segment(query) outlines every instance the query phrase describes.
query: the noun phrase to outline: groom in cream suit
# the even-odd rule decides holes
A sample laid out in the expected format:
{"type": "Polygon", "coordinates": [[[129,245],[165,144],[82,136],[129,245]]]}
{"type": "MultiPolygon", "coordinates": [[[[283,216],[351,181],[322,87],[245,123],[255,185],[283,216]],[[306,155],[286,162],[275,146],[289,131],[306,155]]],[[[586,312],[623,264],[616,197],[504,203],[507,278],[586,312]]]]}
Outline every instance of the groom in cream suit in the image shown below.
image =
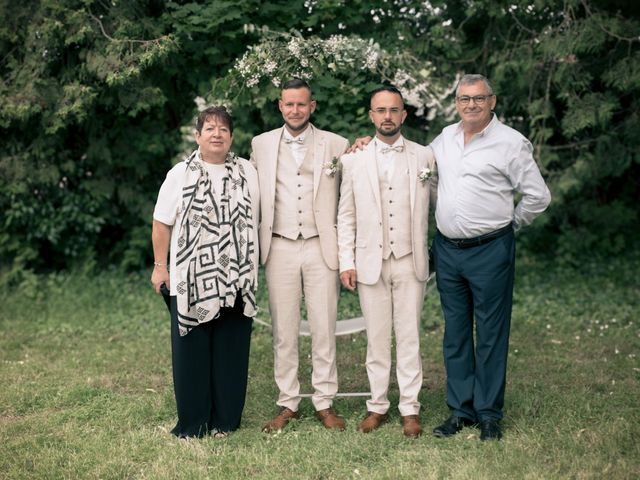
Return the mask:
{"type": "Polygon", "coordinates": [[[262,428],[265,433],[280,430],[293,418],[298,418],[298,407],[301,399],[298,372],[299,359],[298,346],[301,298],[304,296],[312,340],[312,383],[314,390],[312,400],[318,418],[326,428],[344,430],[344,422],[331,407],[338,388],[336,361],[335,330],[339,289],[336,221],[340,176],[336,167],[339,158],[349,146],[346,138],[315,128],[309,121],[316,106],[309,85],[300,79],[294,79],[283,84],[279,106],[285,123],[283,127],[256,136],[252,141],[252,160],[258,171],[261,200],[261,221],[259,229],[261,263],[265,265],[273,332],[275,380],[279,390],[277,415],[262,428]]]}
{"type": "Polygon", "coordinates": [[[399,406],[405,436],[414,438],[421,434],[418,397],[422,383],[422,370],[419,346],[419,328],[426,280],[428,276],[427,227],[430,196],[434,203],[437,189],[436,165],[431,149],[407,140],[401,134],[401,127],[406,117],[401,93],[394,86],[385,86],[374,91],[371,96],[369,116],[376,128],[376,137],[364,149],[342,157],[343,175],[338,217],[338,231],[340,279],[347,289],[354,290],[357,286],[368,338],[366,365],[371,391],[371,399],[367,401],[367,415],[357,428],[364,433],[373,431],[388,419],[388,393],[391,365],[391,341],[393,328],[396,340],[396,372],[400,395],[399,406]]]}

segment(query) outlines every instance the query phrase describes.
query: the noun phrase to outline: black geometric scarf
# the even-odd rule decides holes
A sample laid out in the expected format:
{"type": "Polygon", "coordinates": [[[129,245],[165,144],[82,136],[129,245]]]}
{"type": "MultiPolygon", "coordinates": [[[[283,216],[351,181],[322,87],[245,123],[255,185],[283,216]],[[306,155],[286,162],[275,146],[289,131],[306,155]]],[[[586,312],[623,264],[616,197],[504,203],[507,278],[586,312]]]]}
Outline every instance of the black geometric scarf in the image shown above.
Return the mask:
{"type": "Polygon", "coordinates": [[[257,313],[255,296],[256,290],[256,266],[251,262],[255,249],[255,235],[252,218],[251,199],[243,166],[234,153],[228,153],[225,160],[226,176],[223,181],[223,190],[217,202],[212,183],[197,150],[187,159],[186,178],[183,189],[181,209],[184,213],[179,227],[178,248],[176,263],[178,324],[180,335],[184,336],[194,327],[217,318],[221,307],[233,307],[238,291],[242,295],[245,316],[252,317],[257,313]]]}

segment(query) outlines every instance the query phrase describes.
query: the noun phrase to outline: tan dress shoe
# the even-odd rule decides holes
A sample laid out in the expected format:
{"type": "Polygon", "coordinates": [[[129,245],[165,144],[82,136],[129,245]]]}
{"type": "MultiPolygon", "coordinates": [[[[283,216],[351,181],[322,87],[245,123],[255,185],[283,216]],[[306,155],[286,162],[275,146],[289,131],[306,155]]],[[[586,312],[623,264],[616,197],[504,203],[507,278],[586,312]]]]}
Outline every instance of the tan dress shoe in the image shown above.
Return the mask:
{"type": "Polygon", "coordinates": [[[291,419],[295,419],[299,418],[298,412],[294,412],[290,409],[286,407],[281,407],[280,412],[271,420],[263,426],[262,431],[265,433],[269,433],[275,431],[281,430],[288,424],[291,419]]]}
{"type": "Polygon", "coordinates": [[[373,412],[367,412],[367,415],[364,419],[359,425],[358,430],[363,433],[368,433],[380,427],[384,423],[388,420],[388,414],[381,414],[373,412]]]}
{"type": "Polygon", "coordinates": [[[421,435],[422,429],[420,424],[420,420],[418,415],[409,415],[407,416],[402,416],[403,431],[404,435],[411,438],[415,438],[421,435]]]}
{"type": "Polygon", "coordinates": [[[342,431],[345,429],[345,424],[342,418],[337,415],[335,411],[331,408],[327,408],[322,410],[316,411],[317,418],[321,421],[325,428],[330,429],[336,429],[342,431]]]}

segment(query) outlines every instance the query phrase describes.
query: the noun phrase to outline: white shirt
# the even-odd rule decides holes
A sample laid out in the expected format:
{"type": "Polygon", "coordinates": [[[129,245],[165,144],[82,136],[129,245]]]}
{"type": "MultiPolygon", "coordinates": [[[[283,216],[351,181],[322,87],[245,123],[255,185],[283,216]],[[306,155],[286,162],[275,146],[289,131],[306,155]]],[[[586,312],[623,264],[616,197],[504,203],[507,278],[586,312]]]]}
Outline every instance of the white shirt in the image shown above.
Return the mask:
{"type": "Polygon", "coordinates": [[[442,132],[431,144],[437,163],[439,179],[436,212],[437,229],[445,236],[451,238],[472,238],[495,231],[511,223],[516,230],[531,223],[535,217],[544,211],[550,202],[550,193],[532,156],[532,145],[522,134],[500,122],[495,115],[483,132],[476,134],[465,146],[462,122],[445,127],[442,132]],[[521,201],[514,207],[514,192],[522,193],[521,201]]]}
{"type": "Polygon", "coordinates": [[[213,187],[214,196],[216,203],[220,203],[222,196],[224,181],[227,175],[226,166],[224,163],[220,164],[215,164],[204,162],[203,163],[213,187]]]}
{"type": "Polygon", "coordinates": [[[283,138],[286,140],[293,140],[294,142],[288,144],[291,149],[292,154],[299,168],[303,161],[307,152],[308,146],[303,143],[298,142],[304,142],[305,139],[310,127],[307,127],[307,129],[299,135],[294,138],[285,127],[283,134],[283,138]]]}
{"type": "Polygon", "coordinates": [[[375,140],[376,156],[378,171],[379,175],[384,176],[389,183],[393,177],[395,163],[396,151],[387,149],[390,147],[402,147],[404,150],[404,140],[402,134],[392,145],[388,145],[376,137],[375,140]],[[382,150],[388,150],[385,152],[382,150]]]}

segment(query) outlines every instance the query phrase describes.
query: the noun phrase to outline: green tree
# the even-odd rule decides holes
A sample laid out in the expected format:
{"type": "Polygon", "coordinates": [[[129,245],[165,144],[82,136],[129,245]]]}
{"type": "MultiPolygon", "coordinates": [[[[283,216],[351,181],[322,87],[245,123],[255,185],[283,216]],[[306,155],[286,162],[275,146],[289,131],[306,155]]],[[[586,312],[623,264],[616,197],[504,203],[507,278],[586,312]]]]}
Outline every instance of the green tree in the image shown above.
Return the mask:
{"type": "Polygon", "coordinates": [[[161,73],[177,50],[175,36],[165,34],[158,19],[162,11],[154,3],[66,1],[18,2],[3,1],[0,5],[0,14],[5,19],[0,30],[0,48],[2,52],[0,91],[0,133],[3,145],[0,161],[1,187],[0,206],[4,212],[0,237],[0,255],[26,265],[59,268],[92,254],[103,255],[114,250],[121,253],[126,246],[118,243],[140,224],[144,214],[149,214],[147,192],[150,183],[162,174],[164,167],[156,158],[165,156],[178,136],[173,132],[182,121],[183,113],[167,105],[167,95],[177,95],[186,104],[189,100],[172,85],[170,76],[163,77],[161,73]]]}
{"type": "Polygon", "coordinates": [[[637,246],[638,209],[637,204],[640,169],[640,130],[640,8],[637,3],[623,1],[548,1],[482,2],[467,2],[465,8],[452,13],[453,24],[465,45],[465,56],[470,59],[463,69],[483,72],[491,79],[498,96],[498,114],[529,137],[535,145],[537,159],[551,187],[553,198],[549,212],[538,220],[525,240],[531,248],[552,252],[567,260],[578,260],[585,255],[621,253],[625,247],[637,246]]]}
{"type": "Polygon", "coordinates": [[[315,57],[312,85],[320,103],[314,122],[352,138],[369,131],[364,92],[382,80],[398,81],[398,69],[427,85],[439,100],[426,108],[412,107],[408,136],[427,144],[451,118],[452,95],[442,98],[460,72],[486,73],[496,88],[499,116],[531,138],[554,197],[549,213],[540,218],[524,239],[531,249],[558,252],[570,260],[579,252],[619,252],[636,238],[624,231],[637,228],[639,57],[639,6],[622,0],[602,2],[596,0],[472,1],[356,0],[260,1],[56,0],[14,2],[0,0],[0,189],[0,258],[3,264],[41,268],[61,268],[91,259],[139,268],[149,260],[149,223],[157,190],[172,162],[184,151],[183,129],[191,129],[198,97],[233,100],[233,114],[238,127],[234,149],[246,157],[251,136],[280,124],[276,106],[277,88],[269,79],[251,87],[235,67],[243,56],[292,35],[320,45],[337,35],[354,45],[375,45],[390,58],[375,69],[332,70],[328,54],[315,57]]]}

